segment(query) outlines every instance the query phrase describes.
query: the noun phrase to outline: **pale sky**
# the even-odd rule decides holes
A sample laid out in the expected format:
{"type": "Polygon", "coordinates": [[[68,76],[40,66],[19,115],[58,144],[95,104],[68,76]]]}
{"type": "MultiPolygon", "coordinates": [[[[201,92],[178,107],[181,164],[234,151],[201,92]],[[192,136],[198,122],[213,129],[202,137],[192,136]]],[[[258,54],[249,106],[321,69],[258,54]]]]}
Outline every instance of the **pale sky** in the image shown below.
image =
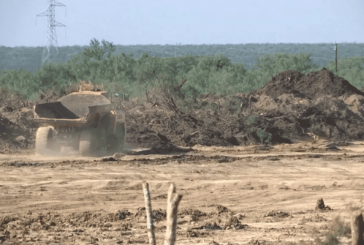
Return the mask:
{"type": "MultiPolygon", "coordinates": [[[[117,45],[156,44],[227,44],[262,43],[318,43],[351,42],[364,43],[364,0],[218,0],[79,0],[58,0],[67,7],[56,7],[55,17],[56,21],[66,25],[66,28],[57,28],[58,46],[89,45],[91,39],[95,38],[100,40],[104,39],[117,45]]],[[[47,17],[36,17],[36,15],[46,11],[48,7],[48,0],[0,0],[0,46],[42,46],[46,45],[47,17]]]]}

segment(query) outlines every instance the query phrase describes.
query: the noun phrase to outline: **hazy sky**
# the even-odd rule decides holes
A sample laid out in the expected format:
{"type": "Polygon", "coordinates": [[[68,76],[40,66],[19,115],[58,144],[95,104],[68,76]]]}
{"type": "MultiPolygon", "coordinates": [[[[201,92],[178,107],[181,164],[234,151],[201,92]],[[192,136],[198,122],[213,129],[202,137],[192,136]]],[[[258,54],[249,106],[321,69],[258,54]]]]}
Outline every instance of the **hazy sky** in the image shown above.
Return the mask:
{"type": "MultiPolygon", "coordinates": [[[[120,45],[145,44],[221,44],[260,43],[305,43],[364,42],[364,0],[222,0],[84,0],[58,0],[67,7],[56,7],[56,21],[66,25],[66,28],[57,28],[58,46],[89,45],[91,38],[103,39],[120,45]]],[[[47,17],[36,17],[36,15],[46,11],[48,7],[48,0],[0,0],[0,46],[44,46],[46,42],[47,17]]]]}

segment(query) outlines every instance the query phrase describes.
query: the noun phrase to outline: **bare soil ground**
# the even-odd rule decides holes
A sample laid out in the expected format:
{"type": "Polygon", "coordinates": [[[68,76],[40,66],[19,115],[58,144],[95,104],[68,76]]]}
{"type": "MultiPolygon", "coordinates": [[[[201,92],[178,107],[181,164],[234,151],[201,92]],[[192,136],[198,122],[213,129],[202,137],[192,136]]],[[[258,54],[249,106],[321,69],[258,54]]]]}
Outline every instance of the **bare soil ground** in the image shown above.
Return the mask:
{"type": "MultiPolygon", "coordinates": [[[[70,155],[62,157],[40,157],[29,152],[25,154],[0,154],[0,243],[7,244],[148,244],[143,195],[141,181],[146,180],[150,186],[156,230],[157,243],[161,244],[166,230],[165,222],[167,190],[171,181],[177,185],[177,192],[184,195],[179,207],[177,238],[177,244],[313,244],[316,237],[325,238],[331,222],[338,214],[348,223],[350,216],[347,205],[351,203],[360,205],[363,196],[364,142],[345,143],[341,142],[335,144],[322,140],[290,144],[282,144],[274,146],[245,146],[223,147],[194,146],[189,152],[160,155],[127,155],[119,159],[97,158],[83,158],[76,155],[70,155]],[[316,203],[321,197],[329,208],[325,210],[315,210],[316,203]]],[[[351,239],[347,237],[340,237],[341,244],[349,244],[351,239]]]]}

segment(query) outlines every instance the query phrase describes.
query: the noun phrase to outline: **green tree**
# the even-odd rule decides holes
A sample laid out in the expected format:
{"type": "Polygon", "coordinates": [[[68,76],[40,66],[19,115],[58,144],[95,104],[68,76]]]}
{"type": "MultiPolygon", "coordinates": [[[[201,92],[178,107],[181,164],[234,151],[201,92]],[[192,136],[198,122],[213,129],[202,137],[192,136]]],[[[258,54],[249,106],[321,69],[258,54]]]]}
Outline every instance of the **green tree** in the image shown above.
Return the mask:
{"type": "MultiPolygon", "coordinates": [[[[364,87],[364,57],[355,57],[343,58],[343,57],[338,60],[338,70],[337,75],[344,78],[350,82],[351,84],[359,89],[363,87],[364,87]]],[[[334,73],[336,73],[336,65],[334,60],[333,60],[328,63],[327,69],[333,72],[334,73]]]]}
{"type": "Polygon", "coordinates": [[[11,93],[17,94],[18,95],[25,99],[29,99],[35,92],[36,94],[37,87],[35,84],[33,75],[31,72],[21,69],[19,70],[6,70],[0,73],[0,86],[1,88],[5,88],[11,93]]]}
{"type": "Polygon", "coordinates": [[[191,69],[186,76],[187,81],[182,89],[187,97],[194,98],[198,96],[203,93],[212,93],[224,95],[238,92],[239,88],[241,88],[244,81],[244,78],[246,71],[243,64],[232,64],[225,56],[221,55],[214,56],[209,56],[199,57],[198,64],[191,69]]]}
{"type": "Polygon", "coordinates": [[[281,72],[289,70],[293,70],[298,71],[302,73],[306,73],[318,67],[314,63],[313,65],[311,58],[310,59],[311,54],[299,53],[301,54],[282,54],[266,55],[260,58],[257,58],[256,61],[255,66],[263,72],[269,74],[269,76],[273,76],[281,72]]]}
{"type": "Polygon", "coordinates": [[[83,55],[90,59],[94,59],[99,61],[103,59],[105,55],[106,54],[107,54],[107,58],[110,58],[112,53],[115,51],[115,48],[112,42],[108,42],[104,40],[101,41],[103,46],[101,49],[100,44],[100,42],[96,39],[95,38],[90,41],[90,48],[87,48],[80,54],[83,55]]]}
{"type": "Polygon", "coordinates": [[[59,91],[67,86],[72,83],[76,82],[76,76],[70,71],[70,67],[65,64],[53,63],[49,63],[44,65],[40,68],[35,71],[34,76],[34,84],[36,88],[37,92],[44,92],[50,89],[57,91],[59,91]]]}

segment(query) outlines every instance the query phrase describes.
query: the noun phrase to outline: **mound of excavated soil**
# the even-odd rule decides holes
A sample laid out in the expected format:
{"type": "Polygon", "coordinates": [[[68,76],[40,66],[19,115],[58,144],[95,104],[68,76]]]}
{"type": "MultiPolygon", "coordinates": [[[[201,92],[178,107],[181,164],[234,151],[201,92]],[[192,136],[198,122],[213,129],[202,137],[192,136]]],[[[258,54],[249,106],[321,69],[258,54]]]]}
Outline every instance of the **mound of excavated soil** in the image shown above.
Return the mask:
{"type": "Polygon", "coordinates": [[[288,71],[282,72],[273,77],[265,86],[253,92],[252,95],[260,95],[265,94],[273,98],[276,98],[281,95],[286,94],[293,94],[297,97],[308,99],[314,99],[326,95],[337,97],[345,95],[358,94],[364,96],[364,93],[353,86],[346,80],[336,75],[324,68],[320,71],[311,72],[305,75],[297,71],[288,71]]]}
{"type": "Polygon", "coordinates": [[[2,107],[0,110],[0,153],[11,153],[16,152],[23,149],[34,148],[34,144],[36,125],[31,119],[33,114],[32,115],[31,109],[27,108],[17,109],[9,111],[7,107],[2,107]]]}

